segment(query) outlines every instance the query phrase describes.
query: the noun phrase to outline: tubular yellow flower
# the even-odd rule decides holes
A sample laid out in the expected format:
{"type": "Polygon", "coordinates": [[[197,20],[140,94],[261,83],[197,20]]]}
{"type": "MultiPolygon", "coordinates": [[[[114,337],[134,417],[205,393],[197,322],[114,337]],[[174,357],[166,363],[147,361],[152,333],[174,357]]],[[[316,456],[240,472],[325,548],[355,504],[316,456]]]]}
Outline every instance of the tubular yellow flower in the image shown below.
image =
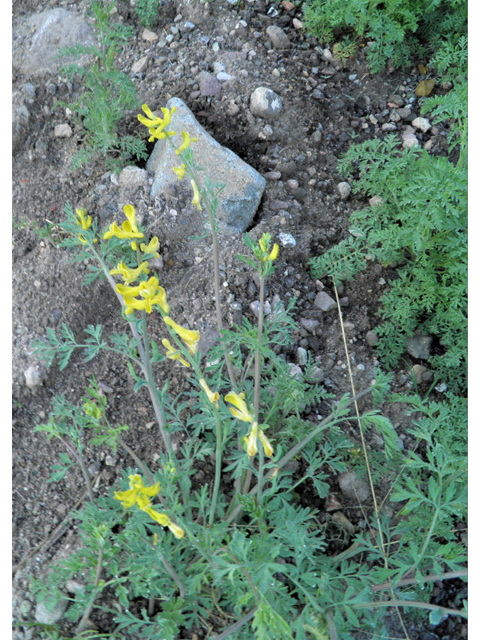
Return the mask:
{"type": "Polygon", "coordinates": [[[191,142],[195,142],[198,141],[198,138],[190,138],[189,134],[183,131],[181,133],[183,140],[182,144],[176,149],[175,153],[178,155],[190,147],[191,142]]]}
{"type": "Polygon", "coordinates": [[[208,386],[205,380],[203,378],[199,380],[199,383],[206,393],[211,403],[215,405],[218,410],[218,406],[219,396],[218,392],[213,393],[208,386]]]}
{"type": "Polygon", "coordinates": [[[158,278],[153,276],[146,282],[142,282],[135,287],[131,287],[117,283],[116,292],[123,296],[126,307],[126,314],[128,315],[135,309],[141,310],[145,309],[147,313],[152,313],[153,305],[159,305],[164,313],[168,313],[170,309],[166,299],[166,292],[159,284],[158,278]],[[143,300],[137,298],[137,296],[141,296],[143,300]]]}
{"type": "Polygon", "coordinates": [[[129,484],[130,489],[122,492],[115,492],[114,496],[116,500],[121,500],[124,508],[131,508],[135,503],[145,499],[143,496],[154,497],[160,490],[160,483],[158,482],[154,485],[149,487],[145,487],[144,482],[140,475],[136,474],[129,476],[130,483],[129,484]]]}
{"type": "Polygon", "coordinates": [[[151,137],[147,140],[152,143],[155,139],[159,140],[163,139],[167,137],[171,137],[176,135],[176,131],[169,131],[165,132],[158,130],[160,129],[154,130],[156,129],[150,129],[151,137]]]}
{"type": "Polygon", "coordinates": [[[171,326],[174,331],[179,335],[189,349],[190,354],[195,354],[197,351],[197,347],[200,337],[199,331],[188,330],[182,327],[173,321],[169,316],[164,317],[164,321],[167,325],[171,326]]]}
{"type": "Polygon", "coordinates": [[[242,393],[238,394],[232,391],[225,396],[225,401],[232,404],[237,408],[229,408],[233,416],[243,421],[252,423],[254,422],[254,418],[250,413],[244,400],[246,394],[242,393]]]}
{"type": "Polygon", "coordinates": [[[115,275],[121,275],[123,278],[126,285],[128,285],[137,280],[141,273],[148,275],[149,271],[148,266],[148,262],[144,261],[135,269],[127,268],[122,260],[114,269],[110,270],[110,274],[115,275]]]}
{"type": "Polygon", "coordinates": [[[165,527],[166,526],[170,529],[176,538],[182,538],[184,535],[184,531],[177,525],[172,522],[167,514],[156,511],[152,506],[149,500],[145,496],[141,495],[138,498],[137,503],[140,509],[144,511],[155,521],[161,525],[165,527]]]}
{"type": "Polygon", "coordinates": [[[86,209],[82,208],[78,208],[77,210],[76,208],[76,223],[84,230],[85,230],[89,229],[92,223],[92,219],[90,215],[89,216],[85,218],[86,213],[86,209]]]}
{"type": "Polygon", "coordinates": [[[191,180],[190,180],[192,188],[194,192],[194,197],[192,201],[192,204],[197,206],[201,212],[202,208],[200,202],[200,194],[197,187],[196,183],[193,179],[191,180]]]}
{"type": "Polygon", "coordinates": [[[178,360],[186,367],[190,367],[190,364],[185,360],[183,358],[177,348],[176,350],[167,339],[162,339],[162,343],[167,350],[167,357],[173,360],[178,360]]]}
{"type": "Polygon", "coordinates": [[[153,237],[148,245],[146,245],[143,243],[140,244],[140,248],[143,253],[149,253],[154,254],[154,257],[158,259],[159,255],[157,252],[159,247],[159,242],[158,237],[153,237]]]}
{"type": "Polygon", "coordinates": [[[278,255],[279,247],[277,243],[275,243],[271,252],[268,256],[267,259],[272,261],[276,259],[278,255]]]}
{"type": "Polygon", "coordinates": [[[185,174],[186,169],[186,165],[182,163],[183,164],[179,167],[174,167],[173,170],[176,174],[180,180],[182,180],[185,174]]]}
{"type": "Polygon", "coordinates": [[[142,114],[138,114],[138,118],[141,123],[148,127],[154,127],[158,126],[162,123],[162,119],[156,116],[154,116],[149,107],[144,103],[141,108],[148,117],[148,119],[143,116],[142,114]]]}
{"type": "Polygon", "coordinates": [[[244,440],[247,446],[247,452],[250,457],[255,456],[258,450],[257,447],[257,441],[258,425],[255,421],[252,425],[252,429],[249,435],[244,437],[244,440]]]}
{"type": "Polygon", "coordinates": [[[263,446],[265,454],[270,459],[273,455],[273,448],[271,444],[266,436],[262,430],[260,430],[258,434],[263,446]]]}
{"type": "Polygon", "coordinates": [[[125,205],[124,210],[127,220],[123,223],[121,228],[119,228],[115,221],[104,234],[103,238],[108,239],[114,236],[122,239],[143,238],[144,234],[139,232],[136,222],[136,215],[134,207],[131,205],[125,205]]]}

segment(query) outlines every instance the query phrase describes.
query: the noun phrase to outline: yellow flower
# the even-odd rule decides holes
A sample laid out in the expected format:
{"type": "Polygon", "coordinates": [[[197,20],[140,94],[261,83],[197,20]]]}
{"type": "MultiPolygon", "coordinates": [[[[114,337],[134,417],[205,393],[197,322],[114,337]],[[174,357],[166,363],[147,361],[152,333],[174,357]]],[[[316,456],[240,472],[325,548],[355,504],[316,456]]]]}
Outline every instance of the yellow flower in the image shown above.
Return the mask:
{"type": "Polygon", "coordinates": [[[139,232],[136,222],[136,215],[134,207],[131,205],[125,205],[124,210],[127,220],[123,223],[121,228],[119,228],[115,221],[104,234],[103,238],[108,239],[114,236],[121,239],[132,238],[143,238],[144,234],[139,232]]]}
{"type": "Polygon", "coordinates": [[[159,257],[159,253],[157,253],[159,246],[159,241],[157,237],[153,237],[148,245],[146,245],[143,243],[140,244],[140,248],[143,253],[149,253],[154,254],[154,257],[157,258],[159,257]]]}
{"type": "Polygon", "coordinates": [[[158,482],[154,485],[149,487],[145,487],[143,480],[140,475],[129,475],[130,484],[129,485],[130,489],[122,492],[115,492],[114,496],[116,500],[121,500],[124,508],[131,508],[136,502],[140,503],[144,498],[143,496],[154,497],[160,490],[160,483],[158,482]]]}
{"type": "Polygon", "coordinates": [[[85,230],[89,229],[92,223],[92,219],[90,215],[86,218],[85,219],[86,209],[82,208],[78,209],[76,209],[76,223],[84,230],[85,230]]]}
{"type": "Polygon", "coordinates": [[[268,256],[267,259],[272,261],[276,259],[278,255],[279,247],[277,243],[275,243],[271,252],[268,256]]]}
{"type": "Polygon", "coordinates": [[[176,131],[170,131],[164,132],[159,130],[160,128],[156,130],[152,128],[153,129],[150,129],[151,136],[147,141],[152,142],[156,139],[160,140],[165,138],[167,137],[171,137],[176,135],[176,131]]]}
{"type": "Polygon", "coordinates": [[[185,367],[190,367],[190,365],[187,361],[183,359],[178,349],[175,349],[167,339],[162,339],[162,343],[167,350],[167,357],[173,360],[179,360],[185,367]]]}
{"type": "Polygon", "coordinates": [[[194,192],[194,199],[192,200],[192,204],[197,206],[201,212],[202,208],[200,202],[200,194],[197,187],[196,183],[192,178],[191,182],[191,185],[194,192]]]}
{"type": "Polygon", "coordinates": [[[140,495],[137,501],[139,508],[147,513],[154,520],[161,525],[165,527],[166,526],[170,529],[176,538],[181,538],[184,536],[184,532],[179,526],[174,524],[170,519],[167,514],[156,511],[152,506],[150,502],[147,497],[140,495]]]}
{"type": "Polygon", "coordinates": [[[218,392],[213,393],[208,386],[205,380],[203,378],[199,380],[199,383],[206,393],[211,403],[215,405],[218,410],[218,406],[219,396],[218,392]]]}
{"type": "Polygon", "coordinates": [[[246,394],[242,393],[238,394],[232,391],[225,396],[225,401],[232,404],[237,408],[229,408],[233,416],[243,421],[252,423],[254,422],[254,418],[250,413],[244,400],[246,394]]]}
{"type": "Polygon", "coordinates": [[[183,164],[179,167],[174,167],[173,170],[176,174],[180,180],[182,180],[185,174],[186,169],[186,165],[182,163],[183,164]]]}
{"type": "Polygon", "coordinates": [[[197,351],[197,347],[200,337],[199,331],[188,330],[175,323],[169,316],[164,317],[164,321],[167,325],[171,326],[174,331],[179,335],[188,347],[191,354],[195,354],[197,351]]]}
{"type": "MultiPolygon", "coordinates": [[[[259,245],[261,249],[264,253],[267,253],[270,245],[271,236],[267,233],[264,233],[259,241],[259,245]]],[[[276,259],[278,255],[279,248],[278,244],[275,243],[273,247],[271,252],[266,256],[262,257],[261,261],[264,262],[268,261],[272,261],[276,259]]]]}
{"type": "Polygon", "coordinates": [[[250,457],[252,457],[256,454],[258,450],[257,445],[257,437],[259,438],[263,446],[265,454],[268,458],[271,458],[273,454],[273,449],[269,441],[262,430],[258,431],[258,425],[255,421],[252,425],[252,429],[249,435],[244,437],[245,442],[247,447],[247,452],[250,457]]]}
{"type": "Polygon", "coordinates": [[[116,275],[121,275],[127,285],[137,280],[141,273],[148,275],[149,271],[148,266],[148,262],[144,261],[135,269],[127,268],[123,261],[121,261],[116,268],[111,270],[109,274],[116,275]]]}
{"type": "MultiPolygon", "coordinates": [[[[83,207],[82,209],[76,209],[76,223],[80,226],[85,230],[89,229],[92,223],[92,219],[89,215],[86,219],[85,217],[86,211],[83,207]]],[[[82,244],[87,244],[87,241],[83,237],[81,233],[77,236],[82,244]]],[[[98,242],[96,238],[92,241],[95,243],[98,242]]]]}
{"type": "Polygon", "coordinates": [[[145,104],[143,104],[142,109],[148,117],[149,119],[145,118],[142,114],[138,114],[138,118],[141,123],[148,127],[156,127],[162,123],[162,119],[156,116],[154,116],[149,107],[145,104]]]}
{"type": "Polygon", "coordinates": [[[125,311],[128,316],[134,309],[142,310],[143,308],[148,313],[152,313],[153,307],[156,304],[160,306],[164,313],[168,313],[170,309],[166,299],[166,292],[159,284],[158,278],[153,276],[146,282],[142,282],[138,285],[134,287],[130,287],[117,283],[116,292],[123,296],[126,307],[125,311]],[[142,296],[143,300],[137,299],[137,296],[142,296]]]}
{"type": "Polygon", "coordinates": [[[190,147],[191,142],[195,142],[198,141],[198,138],[190,138],[189,134],[183,131],[181,133],[183,140],[182,144],[176,149],[175,153],[178,155],[190,147]]]}

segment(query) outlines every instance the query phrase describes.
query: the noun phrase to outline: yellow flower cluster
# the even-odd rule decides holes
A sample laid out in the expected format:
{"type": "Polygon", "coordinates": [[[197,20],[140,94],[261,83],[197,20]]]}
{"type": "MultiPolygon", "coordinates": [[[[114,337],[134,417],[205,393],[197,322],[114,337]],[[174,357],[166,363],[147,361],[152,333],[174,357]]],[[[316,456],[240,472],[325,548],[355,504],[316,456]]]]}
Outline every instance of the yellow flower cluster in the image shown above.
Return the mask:
{"type": "Polygon", "coordinates": [[[252,427],[249,435],[244,437],[248,455],[252,457],[258,452],[257,444],[257,437],[261,441],[266,456],[270,458],[273,456],[273,448],[262,430],[258,430],[258,423],[254,421],[254,418],[248,410],[245,400],[245,393],[238,394],[232,391],[225,396],[225,401],[233,404],[235,408],[231,407],[230,411],[232,415],[242,421],[251,423],[252,427]]]}
{"type": "Polygon", "coordinates": [[[268,254],[270,243],[271,237],[269,233],[264,233],[259,241],[259,245],[264,255],[261,259],[262,263],[275,260],[278,255],[279,248],[278,244],[274,244],[271,252],[268,254]]]}
{"type": "MultiPolygon", "coordinates": [[[[147,104],[143,104],[142,109],[146,115],[138,114],[138,118],[140,122],[149,128],[150,137],[149,142],[175,136],[177,132],[166,129],[171,122],[171,117],[176,111],[175,105],[169,110],[166,108],[162,107],[163,118],[154,115],[147,104]]],[[[187,132],[181,130],[182,139],[182,143],[175,151],[176,155],[180,155],[189,148],[192,142],[197,142],[199,138],[191,138],[187,132]]],[[[201,212],[200,195],[198,186],[195,180],[190,180],[194,195],[192,202],[201,212]]],[[[186,174],[186,166],[183,162],[180,167],[174,167],[173,170],[181,181],[186,174]]]]}
{"type": "Polygon", "coordinates": [[[139,475],[129,475],[129,489],[122,492],[115,492],[114,497],[122,502],[123,507],[127,509],[137,504],[139,508],[147,513],[155,521],[164,527],[168,527],[175,537],[179,539],[183,538],[185,534],[182,528],[172,522],[167,514],[156,511],[152,506],[149,497],[153,497],[159,493],[161,487],[159,482],[152,486],[146,487],[143,480],[139,475]]]}
{"type": "MultiPolygon", "coordinates": [[[[91,228],[92,220],[91,216],[86,217],[86,210],[84,208],[76,209],[76,223],[84,230],[91,228]]],[[[83,237],[81,233],[77,236],[82,244],[86,244],[87,242],[83,237]]],[[[95,238],[93,242],[96,243],[97,239],[95,238]]]]}

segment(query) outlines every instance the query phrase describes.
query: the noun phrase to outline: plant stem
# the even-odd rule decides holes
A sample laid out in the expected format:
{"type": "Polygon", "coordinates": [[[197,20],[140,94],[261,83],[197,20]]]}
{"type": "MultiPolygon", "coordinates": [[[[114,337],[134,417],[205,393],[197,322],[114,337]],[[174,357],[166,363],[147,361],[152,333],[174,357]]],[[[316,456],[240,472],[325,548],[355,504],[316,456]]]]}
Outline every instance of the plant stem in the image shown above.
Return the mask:
{"type": "MultiPolygon", "coordinates": [[[[448,572],[441,574],[428,574],[421,579],[425,582],[430,582],[440,580],[440,581],[468,576],[468,569],[463,569],[458,571],[448,572]]],[[[420,581],[413,577],[411,578],[404,578],[395,583],[389,582],[371,586],[371,590],[375,592],[403,586],[414,584],[418,584],[420,581]]]]}
{"type": "Polygon", "coordinates": [[[89,473],[86,467],[82,456],[76,448],[72,446],[60,436],[58,436],[61,441],[64,445],[72,454],[76,459],[82,471],[86,485],[89,496],[92,502],[95,502],[95,499],[89,473]]]}
{"type": "MultiPolygon", "coordinates": [[[[186,596],[186,591],[185,587],[179,577],[176,573],[173,568],[163,554],[158,552],[159,557],[167,572],[179,589],[179,594],[182,599],[186,596]]],[[[151,541],[145,538],[141,538],[153,549],[157,549],[156,548],[151,541]]]]}
{"type": "Polygon", "coordinates": [[[222,426],[218,410],[215,409],[216,425],[216,458],[215,479],[209,518],[209,524],[212,525],[214,518],[217,502],[221,476],[222,466],[223,439],[222,426]]]}
{"type": "Polygon", "coordinates": [[[412,607],[422,609],[428,609],[434,611],[439,611],[446,614],[451,615],[459,616],[466,619],[468,614],[460,610],[452,609],[417,601],[399,600],[388,600],[386,601],[359,603],[354,603],[351,605],[355,608],[365,608],[369,607],[373,608],[394,606],[397,607],[412,607]]]}
{"type": "MultiPolygon", "coordinates": [[[[78,635],[83,631],[87,624],[89,616],[92,610],[94,602],[99,592],[94,592],[87,608],[84,613],[76,631],[76,635],[78,635]]],[[[101,573],[103,557],[103,548],[100,548],[97,563],[96,574],[94,583],[94,587],[98,587],[99,582],[101,573]]]]}
{"type": "Polygon", "coordinates": [[[251,611],[225,630],[219,635],[214,638],[217,640],[225,640],[229,636],[237,631],[248,622],[253,618],[258,608],[258,606],[251,610],[251,611]]]}

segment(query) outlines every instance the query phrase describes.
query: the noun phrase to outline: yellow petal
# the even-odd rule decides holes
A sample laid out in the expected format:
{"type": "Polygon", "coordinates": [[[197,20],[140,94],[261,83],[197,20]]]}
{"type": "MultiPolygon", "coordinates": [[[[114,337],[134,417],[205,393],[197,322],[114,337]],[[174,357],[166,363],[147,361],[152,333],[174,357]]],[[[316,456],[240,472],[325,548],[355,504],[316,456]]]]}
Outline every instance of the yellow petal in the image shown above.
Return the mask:
{"type": "Polygon", "coordinates": [[[233,416],[243,421],[252,423],[254,421],[254,417],[250,413],[244,400],[245,394],[238,394],[234,392],[231,392],[225,396],[225,401],[232,404],[237,408],[229,408],[233,416]]]}
{"type": "Polygon", "coordinates": [[[199,340],[200,336],[198,331],[188,330],[182,327],[173,321],[169,316],[164,317],[164,321],[167,325],[171,326],[174,331],[180,336],[187,346],[192,354],[196,353],[199,340]]]}
{"type": "Polygon", "coordinates": [[[264,449],[265,455],[270,459],[273,455],[273,448],[267,437],[265,436],[263,431],[261,430],[260,429],[259,436],[259,437],[262,443],[264,449]]]}
{"type": "Polygon", "coordinates": [[[169,529],[174,535],[177,539],[180,539],[184,537],[185,534],[182,528],[170,521],[171,522],[167,525],[169,529]]]}

